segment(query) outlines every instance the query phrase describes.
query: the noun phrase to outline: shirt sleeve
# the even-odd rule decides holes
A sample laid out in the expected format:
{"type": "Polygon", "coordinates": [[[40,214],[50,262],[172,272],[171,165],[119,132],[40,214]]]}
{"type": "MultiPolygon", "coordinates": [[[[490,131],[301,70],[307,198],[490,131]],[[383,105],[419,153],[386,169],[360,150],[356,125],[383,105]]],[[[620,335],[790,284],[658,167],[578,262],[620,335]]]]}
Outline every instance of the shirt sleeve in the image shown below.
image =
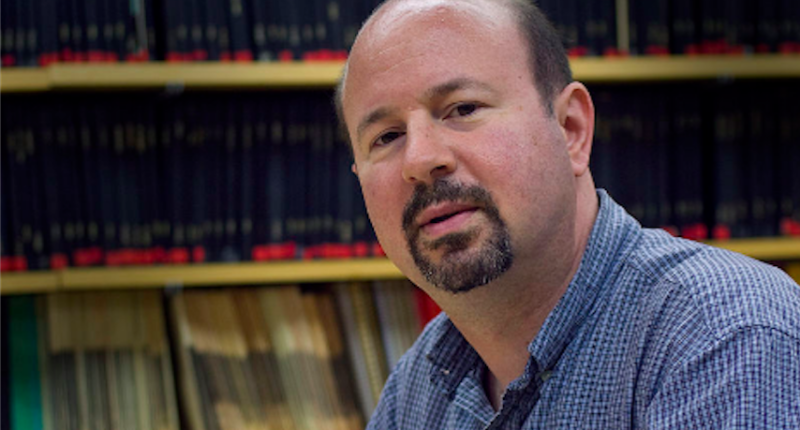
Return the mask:
{"type": "Polygon", "coordinates": [[[655,429],[689,428],[698,429],[800,429],[800,338],[773,328],[763,327],[750,327],[736,332],[722,339],[700,353],[692,355],[688,360],[669,370],[660,389],[656,393],[648,408],[646,428],[655,429]]]}

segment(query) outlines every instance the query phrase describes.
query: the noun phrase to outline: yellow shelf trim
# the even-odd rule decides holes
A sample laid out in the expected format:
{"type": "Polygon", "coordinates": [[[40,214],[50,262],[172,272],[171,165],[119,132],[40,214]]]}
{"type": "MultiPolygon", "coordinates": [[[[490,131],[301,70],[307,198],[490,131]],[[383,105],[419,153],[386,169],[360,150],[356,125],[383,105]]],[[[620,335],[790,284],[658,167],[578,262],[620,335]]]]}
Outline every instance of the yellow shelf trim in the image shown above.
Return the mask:
{"type": "MultiPolygon", "coordinates": [[[[212,263],[192,265],[173,265],[138,267],[110,267],[72,268],[56,271],[5,273],[0,276],[0,294],[17,294],[96,289],[107,290],[111,289],[219,286],[261,284],[300,283],[402,279],[403,275],[395,265],[385,258],[370,258],[368,259],[293,261],[260,263],[256,262],[230,263],[212,263]]],[[[795,279],[800,279],[800,238],[756,238],[707,242],[712,245],[742,253],[757,259],[769,261],[798,261],[788,265],[793,271],[795,279]]]]}
{"type": "Polygon", "coordinates": [[[103,290],[137,288],[192,287],[258,284],[300,283],[398,279],[403,279],[402,273],[387,259],[379,258],[368,259],[295,261],[260,263],[255,262],[233,263],[218,263],[137,267],[111,267],[71,268],[55,271],[8,273],[0,276],[0,291],[3,295],[98,289],[103,290]]]}
{"type": "MultiPolygon", "coordinates": [[[[44,68],[5,68],[0,71],[0,92],[23,92],[57,90],[100,89],[132,89],[169,87],[233,89],[238,88],[332,88],[340,78],[343,62],[328,62],[222,63],[216,62],[179,64],[152,62],[148,63],[83,64],[58,63],[44,68]]],[[[750,56],[679,56],[655,57],[591,57],[570,59],[576,80],[587,82],[666,81],[729,78],[800,78],[800,55],[765,54],[750,56]]]]}

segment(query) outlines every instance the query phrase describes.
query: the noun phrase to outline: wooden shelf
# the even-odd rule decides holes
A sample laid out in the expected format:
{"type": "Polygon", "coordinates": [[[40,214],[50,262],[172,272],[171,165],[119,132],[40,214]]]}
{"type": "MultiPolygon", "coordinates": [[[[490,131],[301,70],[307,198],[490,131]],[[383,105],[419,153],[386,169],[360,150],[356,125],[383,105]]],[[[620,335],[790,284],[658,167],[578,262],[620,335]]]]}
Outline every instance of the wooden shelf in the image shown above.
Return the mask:
{"type": "MultiPolygon", "coordinates": [[[[173,64],[153,62],[149,63],[77,64],[60,63],[44,68],[4,68],[0,73],[0,92],[24,92],[62,90],[166,88],[164,87],[217,89],[254,88],[332,88],[342,72],[343,62],[305,63],[301,62],[249,63],[187,63],[173,64]]],[[[575,79],[585,82],[623,82],[696,80],[728,78],[800,78],[800,55],[770,55],[736,56],[605,57],[571,59],[575,79]]]]}
{"type": "Polygon", "coordinates": [[[58,271],[43,271],[40,272],[3,273],[0,277],[0,291],[1,295],[35,293],[44,293],[58,291],[60,282],[60,275],[58,271]]]}
{"type": "MultiPolygon", "coordinates": [[[[238,263],[214,263],[195,265],[132,267],[69,268],[64,270],[20,273],[4,273],[0,278],[0,291],[3,295],[99,289],[100,290],[139,288],[190,287],[262,284],[328,282],[394,279],[402,279],[403,275],[388,259],[380,258],[368,259],[295,261],[261,263],[250,262],[238,263]]],[[[742,253],[758,259],[770,261],[799,261],[788,266],[797,272],[795,276],[800,280],[800,238],[759,238],[755,239],[735,239],[727,241],[713,241],[708,244],[742,253]]]]}
{"type": "Polygon", "coordinates": [[[707,241],[710,245],[726,249],[744,254],[756,259],[767,261],[792,260],[796,260],[800,261],[800,238],[788,237],[782,237],[778,238],[764,238],[742,239],[735,239],[724,241],[707,241]]]}
{"type": "Polygon", "coordinates": [[[260,263],[251,262],[237,263],[215,263],[192,265],[174,265],[139,267],[111,267],[71,268],[55,271],[16,273],[4,273],[0,278],[0,294],[42,293],[55,291],[98,290],[144,288],[223,286],[257,284],[299,283],[399,279],[403,279],[402,273],[387,259],[379,258],[370,259],[295,261],[260,263]]]}
{"type": "Polygon", "coordinates": [[[668,57],[582,58],[571,61],[575,79],[585,82],[619,82],[652,81],[703,80],[714,79],[749,79],[796,78],[800,77],[800,55],[776,55],[770,54],[751,56],[676,56],[668,57]]]}

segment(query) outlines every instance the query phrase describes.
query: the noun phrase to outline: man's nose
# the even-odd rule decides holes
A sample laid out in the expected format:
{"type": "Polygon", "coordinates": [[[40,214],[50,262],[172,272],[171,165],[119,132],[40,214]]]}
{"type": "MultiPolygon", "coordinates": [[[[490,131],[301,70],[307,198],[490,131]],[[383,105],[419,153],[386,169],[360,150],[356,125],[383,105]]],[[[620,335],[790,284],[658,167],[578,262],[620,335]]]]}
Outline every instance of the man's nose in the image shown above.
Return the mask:
{"type": "Polygon", "coordinates": [[[437,126],[434,119],[430,118],[421,119],[418,121],[410,122],[407,127],[406,144],[404,150],[403,180],[412,184],[423,183],[430,185],[437,179],[448,175],[455,171],[457,161],[450,142],[446,139],[446,133],[437,126]]]}

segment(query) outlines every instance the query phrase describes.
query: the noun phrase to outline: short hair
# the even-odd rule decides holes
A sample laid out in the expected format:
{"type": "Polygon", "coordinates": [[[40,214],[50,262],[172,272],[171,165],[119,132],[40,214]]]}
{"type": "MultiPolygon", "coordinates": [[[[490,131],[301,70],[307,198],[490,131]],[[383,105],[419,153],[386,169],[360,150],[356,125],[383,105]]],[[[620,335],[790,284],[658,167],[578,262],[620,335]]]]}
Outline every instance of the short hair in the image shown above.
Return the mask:
{"type": "MultiPolygon", "coordinates": [[[[532,78],[539,94],[543,105],[550,116],[554,115],[553,102],[555,98],[573,79],[567,54],[558,32],[541,10],[530,0],[483,0],[487,1],[495,1],[506,6],[516,21],[517,27],[526,42],[529,68],[532,72],[532,78]]],[[[344,84],[347,74],[348,62],[345,67],[335,90],[334,100],[337,116],[342,133],[346,139],[349,135],[346,126],[343,109],[343,98],[344,84]]],[[[386,1],[376,8],[367,22],[389,1],[386,1]]]]}

